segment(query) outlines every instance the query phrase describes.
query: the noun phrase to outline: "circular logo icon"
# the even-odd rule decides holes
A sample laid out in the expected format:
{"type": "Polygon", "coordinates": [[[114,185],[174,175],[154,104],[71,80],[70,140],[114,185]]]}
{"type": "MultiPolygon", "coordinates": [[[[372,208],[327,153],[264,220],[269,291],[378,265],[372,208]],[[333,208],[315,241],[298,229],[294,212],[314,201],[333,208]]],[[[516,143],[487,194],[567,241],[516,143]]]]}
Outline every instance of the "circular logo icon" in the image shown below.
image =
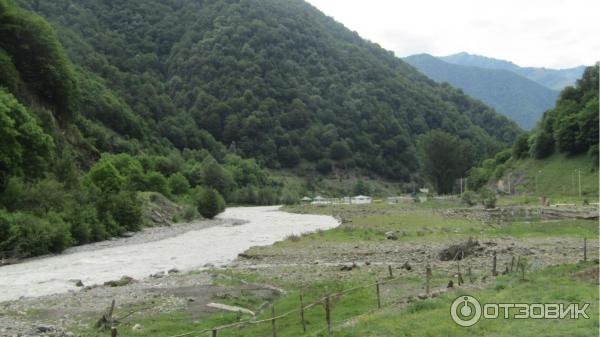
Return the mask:
{"type": "Polygon", "coordinates": [[[474,325],[480,320],[482,313],[481,305],[477,299],[471,296],[465,295],[456,298],[453,302],[450,309],[452,318],[454,322],[461,326],[465,327],[469,327],[474,325]]]}

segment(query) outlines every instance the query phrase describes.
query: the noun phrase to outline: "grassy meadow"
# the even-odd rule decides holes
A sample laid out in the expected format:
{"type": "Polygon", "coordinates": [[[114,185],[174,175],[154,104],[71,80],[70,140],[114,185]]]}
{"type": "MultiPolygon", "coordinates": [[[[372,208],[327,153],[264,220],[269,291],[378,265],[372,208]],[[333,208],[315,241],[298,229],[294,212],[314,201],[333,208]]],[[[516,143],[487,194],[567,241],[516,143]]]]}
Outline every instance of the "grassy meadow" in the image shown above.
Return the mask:
{"type": "MultiPolygon", "coordinates": [[[[520,336],[589,336],[598,331],[597,252],[590,251],[588,263],[578,262],[526,269],[525,280],[516,272],[479,282],[489,276],[480,270],[473,270],[474,284],[466,280],[463,286],[426,300],[415,299],[426,290],[421,268],[411,273],[395,269],[395,277],[390,284],[386,266],[363,266],[349,272],[340,272],[339,267],[322,264],[273,266],[275,273],[258,269],[237,267],[196,272],[211,274],[215,285],[233,287],[248,284],[267,284],[288,290],[287,294],[262,297],[240,291],[239,295],[216,297],[215,302],[248,308],[256,313],[256,320],[268,319],[271,315],[271,302],[275,307],[275,315],[299,309],[301,293],[305,305],[316,302],[331,293],[331,318],[334,336],[520,336]],[[582,302],[591,303],[588,320],[483,320],[473,327],[463,328],[452,322],[449,313],[450,303],[462,293],[469,294],[484,302],[582,302]],[[380,287],[383,309],[378,309],[374,280],[383,282],[380,287]],[[370,285],[339,297],[334,294],[362,285],[370,285]]],[[[597,222],[586,220],[565,220],[549,222],[525,222],[491,223],[472,218],[448,215],[447,211],[458,206],[453,202],[433,201],[419,204],[408,203],[396,205],[376,204],[360,206],[293,206],[285,209],[292,212],[332,214],[345,220],[341,226],[334,229],[289,238],[271,246],[252,248],[248,252],[271,256],[306,254],[322,249],[341,255],[346,254],[348,246],[365,247],[393,247],[393,243],[385,239],[384,232],[395,231],[399,236],[398,245],[443,245],[472,237],[484,241],[504,240],[578,240],[585,237],[592,241],[599,236],[597,222]]],[[[215,312],[198,316],[180,308],[168,313],[136,315],[120,324],[119,329],[127,336],[174,336],[250,319],[252,316],[235,313],[215,312]],[[142,326],[140,330],[131,330],[136,323],[142,326]]],[[[305,311],[306,334],[300,322],[298,311],[276,321],[277,336],[326,336],[325,308],[321,302],[305,311]]],[[[218,336],[271,336],[270,322],[219,331],[218,336]]],[[[453,270],[434,268],[431,283],[431,289],[444,289],[449,279],[453,278],[453,270]]],[[[107,332],[81,328],[80,333],[87,336],[108,336],[107,332]]],[[[531,265],[535,264],[536,256],[528,257],[531,265]]],[[[210,336],[207,332],[194,336],[210,336]]]]}

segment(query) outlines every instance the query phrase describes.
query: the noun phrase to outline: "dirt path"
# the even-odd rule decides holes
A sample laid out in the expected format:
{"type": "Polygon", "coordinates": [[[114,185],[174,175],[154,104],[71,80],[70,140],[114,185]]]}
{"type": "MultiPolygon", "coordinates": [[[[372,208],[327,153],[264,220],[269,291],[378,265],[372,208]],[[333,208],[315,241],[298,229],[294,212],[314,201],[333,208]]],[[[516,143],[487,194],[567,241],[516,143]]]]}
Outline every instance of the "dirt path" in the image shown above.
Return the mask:
{"type": "Polygon", "coordinates": [[[36,259],[0,268],[0,302],[18,299],[24,297],[34,297],[66,292],[77,289],[74,280],[81,280],[84,285],[93,285],[120,278],[125,275],[136,279],[142,279],[158,272],[165,272],[173,268],[183,271],[199,269],[206,265],[224,265],[236,258],[238,254],[253,246],[269,245],[290,235],[331,228],[338,226],[338,222],[331,216],[291,214],[279,211],[277,205],[266,207],[239,207],[229,208],[219,216],[215,226],[205,226],[197,230],[192,226],[189,231],[178,235],[157,240],[150,237],[146,240],[129,244],[117,244],[98,249],[97,245],[79,247],[76,251],[66,254],[36,259]]]}

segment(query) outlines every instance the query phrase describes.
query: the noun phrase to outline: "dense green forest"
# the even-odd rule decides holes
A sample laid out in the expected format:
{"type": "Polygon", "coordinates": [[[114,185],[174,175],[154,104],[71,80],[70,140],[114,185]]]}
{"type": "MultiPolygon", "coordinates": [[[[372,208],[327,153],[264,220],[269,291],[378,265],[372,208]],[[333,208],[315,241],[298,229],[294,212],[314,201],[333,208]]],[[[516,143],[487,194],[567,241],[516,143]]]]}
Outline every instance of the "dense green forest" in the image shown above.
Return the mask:
{"type": "Polygon", "coordinates": [[[100,84],[96,86],[81,69],[72,65],[51,26],[40,17],[19,8],[9,1],[0,0],[0,255],[28,256],[61,251],[68,246],[101,240],[130,231],[140,230],[142,224],[142,203],[139,192],[150,191],[160,193],[174,201],[187,206],[185,216],[190,220],[199,214],[210,219],[224,209],[224,199],[232,203],[269,204],[280,202],[281,188],[253,159],[244,159],[228,150],[208,133],[200,131],[197,140],[206,142],[192,149],[179,150],[166,141],[156,139],[145,142],[118,136],[95,119],[89,119],[85,115],[110,111],[110,106],[119,106],[124,109],[109,119],[126,128],[138,128],[145,123],[100,84]],[[122,152],[101,142],[106,141],[138,147],[137,151],[122,152]]]}
{"type": "Polygon", "coordinates": [[[190,220],[199,214],[209,219],[223,210],[224,204],[269,204],[297,200],[303,187],[284,186],[272,178],[263,167],[313,170],[323,175],[335,170],[361,171],[400,181],[420,180],[416,144],[418,137],[433,130],[443,130],[469,149],[468,163],[473,163],[511,144],[519,131],[514,123],[448,85],[436,84],[390,53],[366,41],[302,1],[287,2],[246,0],[239,2],[217,1],[56,1],[0,0],[0,251],[5,255],[38,255],[140,229],[143,224],[142,193],[153,191],[187,207],[185,214],[190,220]]]}
{"type": "Polygon", "coordinates": [[[470,186],[475,189],[484,185],[491,179],[500,179],[514,161],[530,157],[536,159],[544,159],[557,152],[572,156],[587,153],[593,166],[598,167],[599,153],[599,114],[599,64],[586,68],[581,79],[577,80],[575,85],[565,88],[560,94],[555,107],[545,112],[537,127],[528,134],[522,134],[515,141],[512,148],[498,153],[494,159],[484,160],[482,166],[474,168],[470,171],[470,186]]]}
{"type": "Polygon", "coordinates": [[[137,0],[124,2],[83,0],[50,2],[19,0],[23,6],[41,14],[53,23],[69,55],[81,72],[85,122],[82,129],[100,151],[136,153],[148,148],[167,153],[172,146],[180,150],[217,147],[213,138],[241,156],[256,159],[259,164],[272,168],[318,167],[321,173],[327,173],[332,169],[363,169],[391,179],[409,181],[418,169],[414,145],[418,135],[433,129],[441,129],[476,144],[477,159],[485,158],[511,143],[518,132],[517,126],[481,103],[448,86],[436,84],[387,51],[359,37],[303,1],[177,1],[137,0]]]}
{"type": "Polygon", "coordinates": [[[406,61],[434,80],[442,82],[447,82],[453,86],[461,89],[467,94],[481,100],[509,118],[517,122],[523,129],[530,130],[536,125],[545,111],[553,107],[558,96],[558,91],[553,90],[509,70],[499,69],[490,69],[449,63],[428,54],[420,54],[406,57],[406,61]]]}

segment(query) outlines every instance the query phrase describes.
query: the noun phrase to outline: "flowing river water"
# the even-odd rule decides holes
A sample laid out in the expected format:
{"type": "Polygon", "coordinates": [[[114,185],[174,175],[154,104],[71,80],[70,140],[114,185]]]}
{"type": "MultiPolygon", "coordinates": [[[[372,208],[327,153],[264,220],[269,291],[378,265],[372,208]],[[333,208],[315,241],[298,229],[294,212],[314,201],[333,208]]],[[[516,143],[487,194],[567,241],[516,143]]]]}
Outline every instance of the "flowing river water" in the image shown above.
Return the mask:
{"type": "Polygon", "coordinates": [[[25,297],[34,297],[67,292],[78,289],[73,280],[80,280],[86,285],[101,284],[107,281],[118,279],[125,275],[137,279],[147,277],[151,274],[175,268],[181,271],[197,270],[208,264],[219,266],[228,264],[240,253],[253,246],[270,245],[291,235],[329,229],[339,225],[337,220],[329,216],[298,214],[293,214],[280,211],[278,206],[266,206],[264,207],[237,207],[229,208],[217,218],[223,219],[222,224],[194,230],[157,240],[88,250],[83,246],[64,254],[33,259],[16,264],[0,267],[0,302],[25,297]]]}

